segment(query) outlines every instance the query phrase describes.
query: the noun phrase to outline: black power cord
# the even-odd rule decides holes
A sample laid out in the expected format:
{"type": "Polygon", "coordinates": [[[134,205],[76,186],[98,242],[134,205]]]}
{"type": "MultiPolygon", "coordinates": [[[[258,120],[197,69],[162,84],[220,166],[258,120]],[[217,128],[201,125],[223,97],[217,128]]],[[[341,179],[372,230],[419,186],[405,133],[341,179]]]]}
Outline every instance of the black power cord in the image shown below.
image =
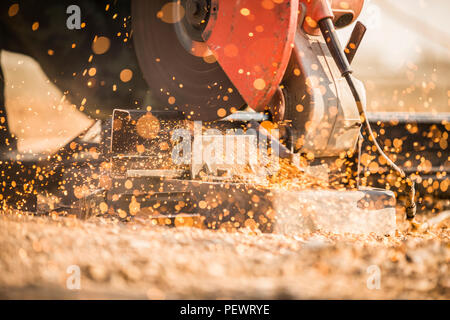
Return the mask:
{"type": "Polygon", "coordinates": [[[331,18],[327,18],[320,20],[318,24],[328,48],[340,71],[349,86],[357,106],[361,121],[366,127],[367,131],[373,142],[378,152],[386,161],[393,170],[398,173],[401,179],[405,182],[407,195],[406,206],[406,217],[409,219],[413,219],[416,213],[415,194],[415,183],[411,177],[406,176],[405,172],[394,163],[384,152],[378,143],[372,129],[362,102],[351,75],[352,71],[349,63],[343,51],[334,26],[333,22],[331,18]]]}

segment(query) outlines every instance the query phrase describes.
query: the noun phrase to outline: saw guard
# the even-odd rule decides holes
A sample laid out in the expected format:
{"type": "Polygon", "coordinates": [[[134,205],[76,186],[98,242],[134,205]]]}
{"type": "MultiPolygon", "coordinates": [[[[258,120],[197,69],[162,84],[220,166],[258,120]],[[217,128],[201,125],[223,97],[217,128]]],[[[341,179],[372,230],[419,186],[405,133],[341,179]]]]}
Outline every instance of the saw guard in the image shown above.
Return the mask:
{"type": "Polygon", "coordinates": [[[211,5],[212,11],[210,20],[202,36],[222,68],[248,105],[255,110],[263,111],[277,89],[283,77],[288,64],[293,46],[297,23],[299,4],[298,0],[290,0],[280,3],[250,0],[232,1],[213,0],[211,5]]]}

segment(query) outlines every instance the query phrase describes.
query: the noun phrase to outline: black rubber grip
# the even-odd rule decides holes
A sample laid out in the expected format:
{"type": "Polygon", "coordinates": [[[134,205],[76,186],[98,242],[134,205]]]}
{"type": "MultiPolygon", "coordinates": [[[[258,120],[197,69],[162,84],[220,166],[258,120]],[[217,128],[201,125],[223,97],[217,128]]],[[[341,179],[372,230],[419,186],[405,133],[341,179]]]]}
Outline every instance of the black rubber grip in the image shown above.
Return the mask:
{"type": "Polygon", "coordinates": [[[319,26],[328,48],[330,52],[340,71],[342,76],[352,73],[351,67],[343,50],[339,40],[337,36],[333,22],[331,18],[325,18],[319,21],[319,26]]]}

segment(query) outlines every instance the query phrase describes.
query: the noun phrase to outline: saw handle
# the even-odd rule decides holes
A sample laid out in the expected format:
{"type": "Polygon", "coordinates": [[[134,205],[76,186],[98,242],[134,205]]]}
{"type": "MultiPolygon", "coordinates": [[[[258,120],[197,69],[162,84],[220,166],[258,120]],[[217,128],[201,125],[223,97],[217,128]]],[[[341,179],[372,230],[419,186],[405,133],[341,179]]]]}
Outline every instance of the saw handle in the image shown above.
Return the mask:
{"type": "Polygon", "coordinates": [[[332,19],[327,17],[323,19],[318,22],[319,27],[326,42],[327,46],[343,77],[353,72],[351,68],[347,58],[342,48],[335,29],[332,19]]]}

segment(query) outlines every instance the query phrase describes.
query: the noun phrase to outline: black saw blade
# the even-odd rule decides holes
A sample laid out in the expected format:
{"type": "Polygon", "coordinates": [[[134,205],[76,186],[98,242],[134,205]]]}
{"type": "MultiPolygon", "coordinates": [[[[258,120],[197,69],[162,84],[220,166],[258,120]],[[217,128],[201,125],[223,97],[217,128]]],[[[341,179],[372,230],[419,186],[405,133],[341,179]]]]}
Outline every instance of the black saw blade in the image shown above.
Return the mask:
{"type": "Polygon", "coordinates": [[[233,108],[237,110],[244,106],[245,102],[220,66],[209,53],[203,54],[206,47],[201,38],[201,34],[209,19],[210,1],[206,0],[184,0],[180,1],[156,0],[132,0],[133,37],[138,60],[144,76],[153,94],[163,105],[175,110],[181,110],[189,119],[196,120],[210,121],[229,115],[233,108]]]}

